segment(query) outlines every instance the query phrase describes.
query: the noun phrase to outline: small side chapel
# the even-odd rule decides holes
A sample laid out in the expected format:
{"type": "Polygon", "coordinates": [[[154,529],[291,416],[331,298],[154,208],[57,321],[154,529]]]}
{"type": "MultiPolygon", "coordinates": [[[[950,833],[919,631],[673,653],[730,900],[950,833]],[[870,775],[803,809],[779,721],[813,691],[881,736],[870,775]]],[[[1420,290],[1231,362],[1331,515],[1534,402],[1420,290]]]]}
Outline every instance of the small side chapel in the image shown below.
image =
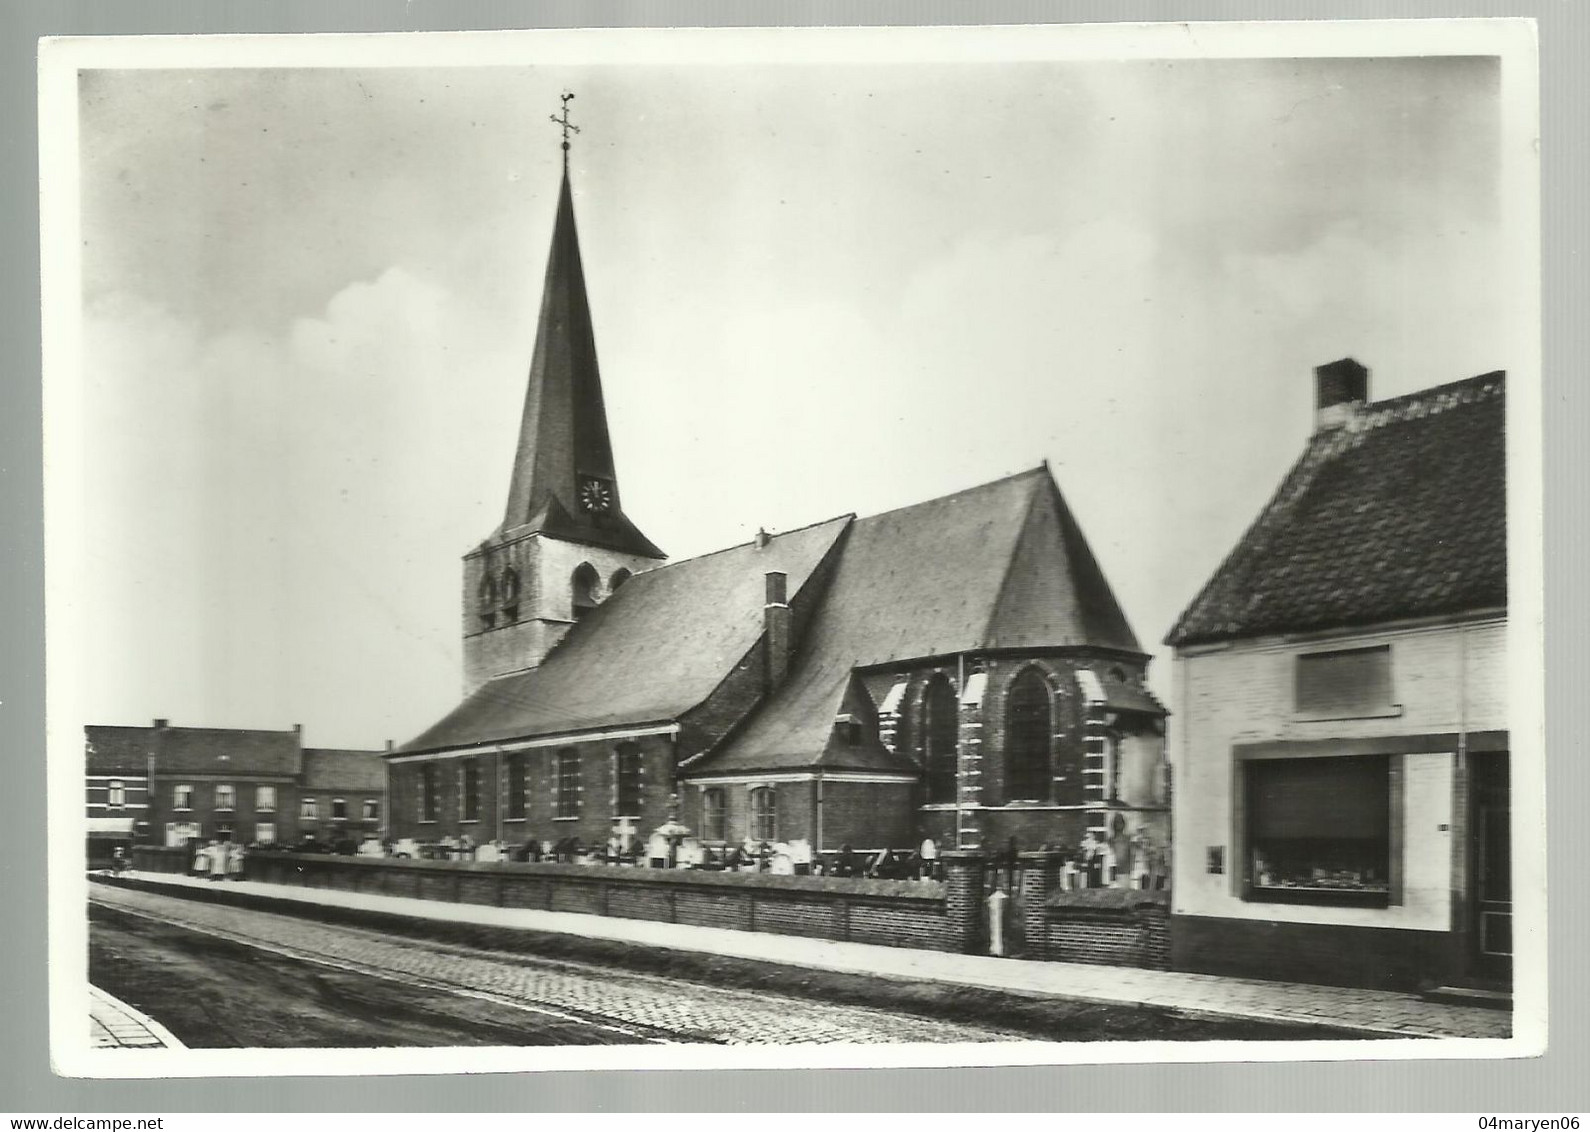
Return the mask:
{"type": "Polygon", "coordinates": [[[610,442],[568,172],[567,145],[518,445],[502,524],[463,558],[464,700],[389,758],[391,833],[398,838],[597,846],[681,824],[705,847],[803,842],[814,855],[911,850],[930,838],[939,849],[1078,849],[1109,844],[1121,884],[1165,874],[1170,843],[1164,709],[1144,685],[1147,660],[1047,465],[878,516],[841,516],[674,563],[626,515],[610,442]]]}

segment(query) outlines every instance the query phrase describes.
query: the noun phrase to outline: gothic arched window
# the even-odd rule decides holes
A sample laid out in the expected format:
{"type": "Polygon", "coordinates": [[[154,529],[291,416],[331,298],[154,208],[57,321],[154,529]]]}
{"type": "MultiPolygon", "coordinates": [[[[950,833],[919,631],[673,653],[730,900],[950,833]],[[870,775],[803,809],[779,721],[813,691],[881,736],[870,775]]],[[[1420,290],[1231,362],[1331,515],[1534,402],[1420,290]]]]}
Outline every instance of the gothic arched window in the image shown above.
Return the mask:
{"type": "Polygon", "coordinates": [[[626,582],[632,577],[632,572],[626,568],[620,567],[612,575],[609,581],[609,592],[615,592],[626,582]]]}
{"type": "Polygon", "coordinates": [[[1035,668],[1027,668],[1019,674],[1010,687],[1007,701],[1005,747],[1006,801],[1050,801],[1051,757],[1053,731],[1053,711],[1050,689],[1041,672],[1035,668]]]}
{"type": "Polygon", "coordinates": [[[571,581],[572,587],[572,610],[574,619],[580,619],[598,604],[597,592],[600,584],[600,579],[596,570],[588,563],[582,563],[573,573],[571,581]]]}
{"type": "Polygon", "coordinates": [[[954,686],[948,678],[941,674],[932,678],[923,694],[920,713],[922,742],[922,755],[925,777],[925,801],[929,804],[950,803],[956,800],[958,751],[958,706],[954,686]]]}

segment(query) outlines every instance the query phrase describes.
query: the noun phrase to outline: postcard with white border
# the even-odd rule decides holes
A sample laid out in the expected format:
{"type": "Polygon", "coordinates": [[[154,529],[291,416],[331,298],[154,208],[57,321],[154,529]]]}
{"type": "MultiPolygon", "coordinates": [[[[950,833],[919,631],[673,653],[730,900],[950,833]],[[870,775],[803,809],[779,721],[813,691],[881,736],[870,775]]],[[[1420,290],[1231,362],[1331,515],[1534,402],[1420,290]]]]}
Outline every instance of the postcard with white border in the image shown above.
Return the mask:
{"type": "Polygon", "coordinates": [[[1523,19],[1015,27],[592,31],[57,39],[41,44],[52,1054],[59,1074],[106,1077],[1532,1056],[1546,1047],[1538,100],[1534,24],[1523,19]]]}

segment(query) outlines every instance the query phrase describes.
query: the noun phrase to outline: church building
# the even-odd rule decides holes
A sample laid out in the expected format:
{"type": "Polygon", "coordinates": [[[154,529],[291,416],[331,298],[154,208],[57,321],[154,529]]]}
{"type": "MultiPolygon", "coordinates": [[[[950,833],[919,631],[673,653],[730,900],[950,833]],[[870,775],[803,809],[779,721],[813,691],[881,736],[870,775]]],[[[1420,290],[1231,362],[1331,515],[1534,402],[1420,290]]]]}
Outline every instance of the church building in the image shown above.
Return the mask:
{"type": "Polygon", "coordinates": [[[869,518],[847,514],[673,563],[626,513],[607,426],[594,337],[565,161],[518,446],[502,524],[463,558],[464,700],[389,757],[390,833],[424,842],[468,835],[474,842],[605,844],[614,834],[643,836],[673,819],[708,846],[805,841],[815,853],[914,848],[927,837],[943,848],[1075,850],[1085,840],[1114,846],[1121,874],[1164,875],[1170,837],[1163,709],[1144,684],[1147,659],[1047,466],[869,518]]]}

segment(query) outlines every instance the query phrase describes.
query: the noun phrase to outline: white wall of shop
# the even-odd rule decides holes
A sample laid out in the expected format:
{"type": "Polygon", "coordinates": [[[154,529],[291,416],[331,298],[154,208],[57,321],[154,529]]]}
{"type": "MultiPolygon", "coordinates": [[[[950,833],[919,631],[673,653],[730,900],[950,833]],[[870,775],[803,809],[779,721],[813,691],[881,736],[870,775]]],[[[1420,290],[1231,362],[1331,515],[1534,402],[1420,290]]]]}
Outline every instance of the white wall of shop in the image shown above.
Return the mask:
{"type": "Polygon", "coordinates": [[[1175,912],[1189,915],[1426,930],[1450,929],[1455,751],[1402,755],[1402,902],[1383,909],[1245,902],[1234,879],[1242,869],[1242,848],[1236,843],[1234,745],[1262,742],[1372,738],[1506,729],[1505,620],[1414,628],[1306,640],[1264,639],[1177,657],[1173,662],[1175,698],[1170,747],[1173,770],[1175,912]],[[1380,645],[1391,645],[1393,700],[1402,709],[1396,716],[1328,721],[1299,720],[1293,711],[1295,658],[1301,653],[1380,645]],[[1208,872],[1208,849],[1223,847],[1226,871],[1219,875],[1208,872]]]}

